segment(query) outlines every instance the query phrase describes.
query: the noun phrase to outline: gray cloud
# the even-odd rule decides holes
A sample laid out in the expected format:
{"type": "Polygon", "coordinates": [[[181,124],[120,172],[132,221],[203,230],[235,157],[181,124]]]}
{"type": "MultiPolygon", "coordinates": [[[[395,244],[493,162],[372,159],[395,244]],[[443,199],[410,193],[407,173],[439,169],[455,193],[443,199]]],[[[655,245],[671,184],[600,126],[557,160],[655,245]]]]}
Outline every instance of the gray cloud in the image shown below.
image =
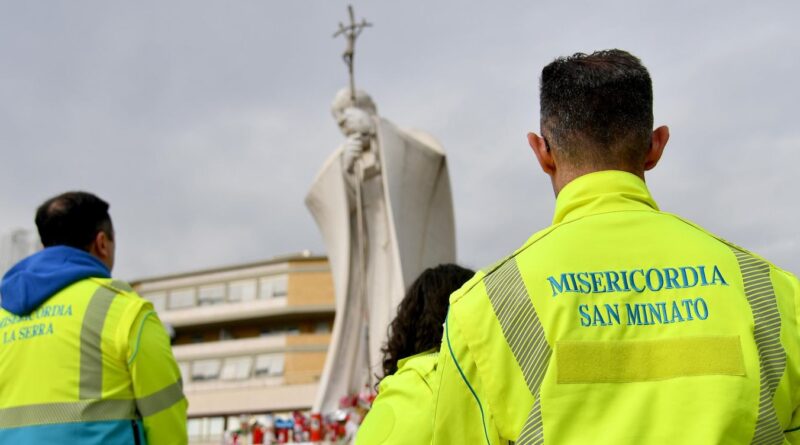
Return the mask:
{"type": "MultiPolygon", "coordinates": [[[[317,2],[195,1],[117,3],[101,2],[5,2],[0,5],[0,204],[0,231],[32,224],[32,211],[40,201],[62,190],[80,188],[94,191],[111,202],[120,244],[117,274],[129,278],[234,263],[305,249],[324,250],[319,236],[302,200],[318,168],[341,139],[327,110],[331,97],[347,80],[339,55],[344,43],[330,38],[337,22],[344,19],[346,2],[317,2]]],[[[797,195],[800,134],[794,118],[798,89],[800,39],[792,21],[800,9],[793,1],[732,6],[729,2],[505,2],[494,4],[414,1],[398,2],[355,2],[356,11],[376,24],[364,33],[356,55],[357,83],[375,97],[380,113],[403,127],[423,128],[440,139],[448,151],[455,199],[460,260],[476,268],[506,254],[550,221],[554,197],[525,142],[525,132],[538,129],[538,74],[554,56],[610,47],[626,48],[641,57],[655,78],[656,122],[669,124],[673,135],[663,162],[647,179],[663,209],[683,215],[793,271],[800,272],[797,195]]]]}

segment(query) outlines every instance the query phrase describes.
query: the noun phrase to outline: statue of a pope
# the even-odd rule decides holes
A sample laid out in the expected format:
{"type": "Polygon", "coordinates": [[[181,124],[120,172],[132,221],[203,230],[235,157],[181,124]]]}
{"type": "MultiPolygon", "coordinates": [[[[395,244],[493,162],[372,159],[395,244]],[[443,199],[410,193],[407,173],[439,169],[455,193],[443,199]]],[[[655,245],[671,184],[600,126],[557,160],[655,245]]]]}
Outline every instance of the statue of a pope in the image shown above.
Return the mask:
{"type": "Polygon", "coordinates": [[[381,348],[386,339],[387,328],[407,287],[426,268],[455,260],[455,237],[453,207],[446,159],[443,148],[430,136],[421,132],[399,129],[387,120],[379,117],[374,102],[365,92],[357,91],[353,102],[349,89],[343,89],[335,96],[331,111],[346,139],[325,162],[306,198],[306,204],[320,228],[328,254],[335,287],[336,315],[331,342],[314,409],[319,412],[329,412],[337,408],[340,397],[360,392],[365,386],[372,386],[381,369],[381,348]]]}

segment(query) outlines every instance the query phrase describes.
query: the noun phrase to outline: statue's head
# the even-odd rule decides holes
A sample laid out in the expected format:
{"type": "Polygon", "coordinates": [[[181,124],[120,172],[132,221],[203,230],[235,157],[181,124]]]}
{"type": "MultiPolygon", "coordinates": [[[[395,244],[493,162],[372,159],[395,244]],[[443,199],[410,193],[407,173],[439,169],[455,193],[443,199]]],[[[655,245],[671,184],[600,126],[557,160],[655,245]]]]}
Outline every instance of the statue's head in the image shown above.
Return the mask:
{"type": "Polygon", "coordinates": [[[375,123],[372,115],[360,108],[352,107],[348,107],[343,110],[337,118],[337,123],[340,129],[345,136],[349,136],[355,133],[363,135],[371,135],[375,133],[375,123]]]}
{"type": "Polygon", "coordinates": [[[334,118],[344,134],[348,135],[354,132],[364,132],[359,128],[364,126],[365,122],[363,114],[370,118],[378,114],[375,104],[370,96],[362,90],[356,90],[355,99],[355,103],[353,102],[349,88],[344,88],[338,91],[331,106],[331,111],[334,118]]]}

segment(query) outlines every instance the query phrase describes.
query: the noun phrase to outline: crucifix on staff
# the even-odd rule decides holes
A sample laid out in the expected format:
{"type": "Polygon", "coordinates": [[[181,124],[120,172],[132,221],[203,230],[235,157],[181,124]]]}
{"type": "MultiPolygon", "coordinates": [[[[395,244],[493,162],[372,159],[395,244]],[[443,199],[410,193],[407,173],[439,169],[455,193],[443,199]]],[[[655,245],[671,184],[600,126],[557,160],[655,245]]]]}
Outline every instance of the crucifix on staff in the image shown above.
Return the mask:
{"type": "Polygon", "coordinates": [[[354,61],[355,43],[356,39],[360,35],[364,28],[373,26],[364,19],[360,23],[356,23],[354,12],[352,5],[348,5],[350,24],[346,26],[340,22],[338,31],[332,36],[335,38],[343,34],[347,40],[347,46],[342,55],[343,60],[348,67],[350,86],[350,93],[353,103],[355,103],[355,95],[354,72],[353,65],[354,61]]]}

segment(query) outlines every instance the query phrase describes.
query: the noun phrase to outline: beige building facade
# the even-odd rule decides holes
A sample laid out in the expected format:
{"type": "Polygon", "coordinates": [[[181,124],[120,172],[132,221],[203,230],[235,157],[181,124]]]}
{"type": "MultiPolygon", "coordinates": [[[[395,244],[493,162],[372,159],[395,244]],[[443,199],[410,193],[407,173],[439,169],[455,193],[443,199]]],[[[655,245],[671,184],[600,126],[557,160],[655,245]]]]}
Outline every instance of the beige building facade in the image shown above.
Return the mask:
{"type": "Polygon", "coordinates": [[[189,401],[189,435],[191,444],[219,444],[225,432],[238,429],[240,422],[255,419],[265,423],[270,416],[297,410],[309,410],[313,405],[326,357],[335,310],[333,283],[327,258],[303,253],[250,264],[138,280],[131,283],[140,295],[152,301],[162,321],[174,330],[173,352],[182,372],[185,393],[189,401]]]}

